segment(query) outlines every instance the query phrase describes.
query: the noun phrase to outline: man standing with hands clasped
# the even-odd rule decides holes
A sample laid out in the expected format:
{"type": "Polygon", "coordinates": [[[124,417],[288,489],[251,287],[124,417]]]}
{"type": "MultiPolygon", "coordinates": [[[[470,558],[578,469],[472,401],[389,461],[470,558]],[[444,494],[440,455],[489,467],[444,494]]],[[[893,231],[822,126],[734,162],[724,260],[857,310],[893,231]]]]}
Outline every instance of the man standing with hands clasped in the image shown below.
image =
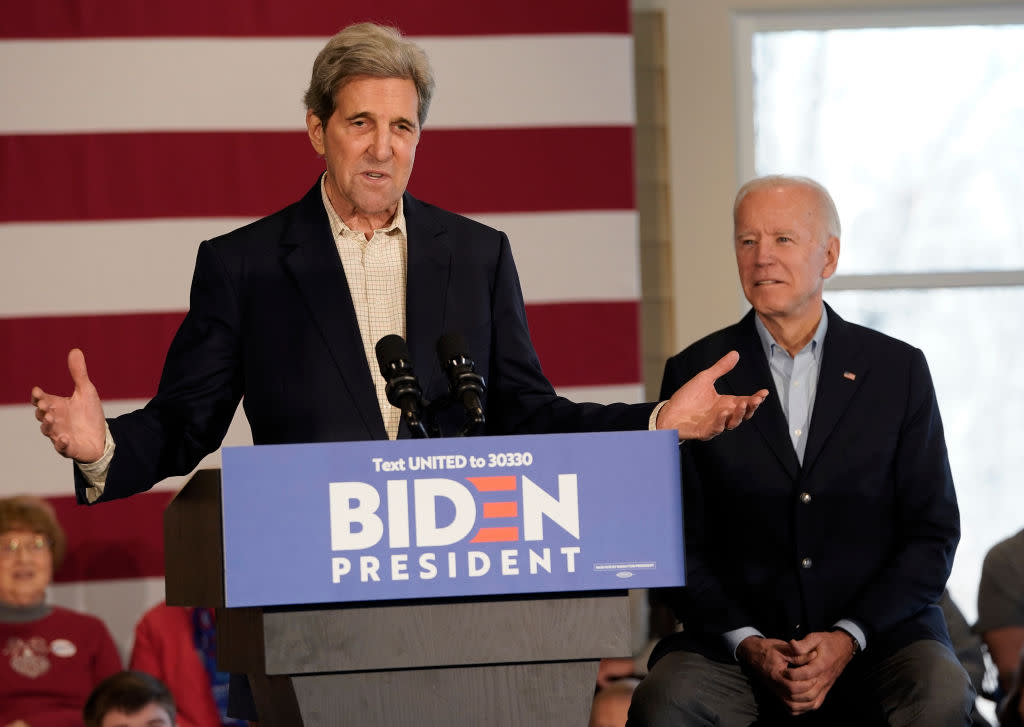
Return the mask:
{"type": "Polygon", "coordinates": [[[959,537],[959,516],[935,393],[923,352],[900,341],[843,320],[823,301],[823,282],[834,273],[839,258],[839,220],[832,198],[822,186],[807,178],[774,176],[751,180],[738,191],[734,207],[735,251],[743,292],[753,308],[739,323],[705,337],[667,362],[662,391],[669,391],[728,350],[738,350],[741,362],[718,381],[723,392],[767,387],[772,394],[753,423],[707,442],[686,442],[681,448],[688,584],[670,599],[684,630],[663,640],[652,655],[652,669],[635,694],[628,723],[631,727],[736,726],[757,724],[874,725],[967,726],[975,692],[954,654],[938,602],[948,577],[959,537]]]}

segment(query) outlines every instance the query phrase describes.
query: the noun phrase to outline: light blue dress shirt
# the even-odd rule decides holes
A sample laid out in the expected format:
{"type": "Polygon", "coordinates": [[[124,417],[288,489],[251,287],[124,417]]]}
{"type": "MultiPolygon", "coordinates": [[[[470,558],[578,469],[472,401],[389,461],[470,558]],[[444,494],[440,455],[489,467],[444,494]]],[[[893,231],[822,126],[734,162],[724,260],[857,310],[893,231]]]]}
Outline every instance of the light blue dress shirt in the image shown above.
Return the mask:
{"type": "Polygon", "coordinates": [[[827,316],[823,311],[817,328],[810,342],[793,357],[780,345],[776,342],[759,317],[755,315],[755,326],[761,340],[788,427],[790,437],[799,460],[802,465],[819,374],[823,340],[827,329],[827,316]]]}

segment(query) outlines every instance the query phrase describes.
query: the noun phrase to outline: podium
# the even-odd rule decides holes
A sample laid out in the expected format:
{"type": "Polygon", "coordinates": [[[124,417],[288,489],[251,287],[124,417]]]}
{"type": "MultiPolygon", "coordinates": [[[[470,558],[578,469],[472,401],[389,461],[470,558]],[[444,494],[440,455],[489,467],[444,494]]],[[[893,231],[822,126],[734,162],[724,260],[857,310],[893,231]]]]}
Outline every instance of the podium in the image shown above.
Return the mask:
{"type": "Polygon", "coordinates": [[[197,471],[164,513],[167,604],[217,607],[218,667],[249,677],[262,727],[485,725],[489,727],[552,727],[586,723],[600,658],[630,655],[628,588],[682,585],[682,521],[675,436],[661,432],[522,436],[225,448],[222,469],[197,471]]]}

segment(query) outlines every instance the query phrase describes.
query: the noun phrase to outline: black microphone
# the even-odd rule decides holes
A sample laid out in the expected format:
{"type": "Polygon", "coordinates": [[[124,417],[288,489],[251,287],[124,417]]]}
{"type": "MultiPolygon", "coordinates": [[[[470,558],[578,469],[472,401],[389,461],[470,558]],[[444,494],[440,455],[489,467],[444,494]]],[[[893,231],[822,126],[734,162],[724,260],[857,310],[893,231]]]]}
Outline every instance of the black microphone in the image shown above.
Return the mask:
{"type": "Polygon", "coordinates": [[[427,438],[427,432],[422,419],[422,390],[417,378],[412,369],[411,357],[406,342],[398,335],[391,334],[381,338],[376,344],[375,349],[380,371],[386,382],[386,393],[388,401],[394,406],[400,409],[413,438],[427,438]]]}
{"type": "Polygon", "coordinates": [[[466,423],[463,430],[464,435],[477,434],[482,433],[485,422],[485,416],[481,399],[485,390],[485,382],[482,376],[475,372],[475,363],[467,352],[468,348],[462,335],[457,333],[446,333],[438,340],[436,348],[439,360],[449,379],[449,389],[451,397],[462,404],[466,413],[466,423]]]}

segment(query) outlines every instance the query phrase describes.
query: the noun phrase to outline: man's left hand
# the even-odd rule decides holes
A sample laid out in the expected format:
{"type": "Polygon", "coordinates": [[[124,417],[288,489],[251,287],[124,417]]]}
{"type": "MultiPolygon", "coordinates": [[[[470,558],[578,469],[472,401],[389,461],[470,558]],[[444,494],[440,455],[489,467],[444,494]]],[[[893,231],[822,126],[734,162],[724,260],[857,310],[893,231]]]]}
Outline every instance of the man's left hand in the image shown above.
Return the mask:
{"type": "Polygon", "coordinates": [[[715,388],[715,381],[733,368],[739,360],[739,354],[732,350],[712,366],[696,375],[674,393],[658,414],[656,425],[658,429],[677,429],[681,440],[692,439],[709,440],[727,429],[733,429],[750,418],[768,395],[768,390],[763,389],[750,396],[720,395],[715,388]]]}
{"type": "Polygon", "coordinates": [[[800,640],[793,640],[788,643],[791,649],[790,666],[787,672],[787,678],[805,685],[804,691],[796,698],[808,712],[820,708],[830,690],[853,657],[854,653],[851,636],[843,630],[825,632],[814,632],[800,640]]]}

